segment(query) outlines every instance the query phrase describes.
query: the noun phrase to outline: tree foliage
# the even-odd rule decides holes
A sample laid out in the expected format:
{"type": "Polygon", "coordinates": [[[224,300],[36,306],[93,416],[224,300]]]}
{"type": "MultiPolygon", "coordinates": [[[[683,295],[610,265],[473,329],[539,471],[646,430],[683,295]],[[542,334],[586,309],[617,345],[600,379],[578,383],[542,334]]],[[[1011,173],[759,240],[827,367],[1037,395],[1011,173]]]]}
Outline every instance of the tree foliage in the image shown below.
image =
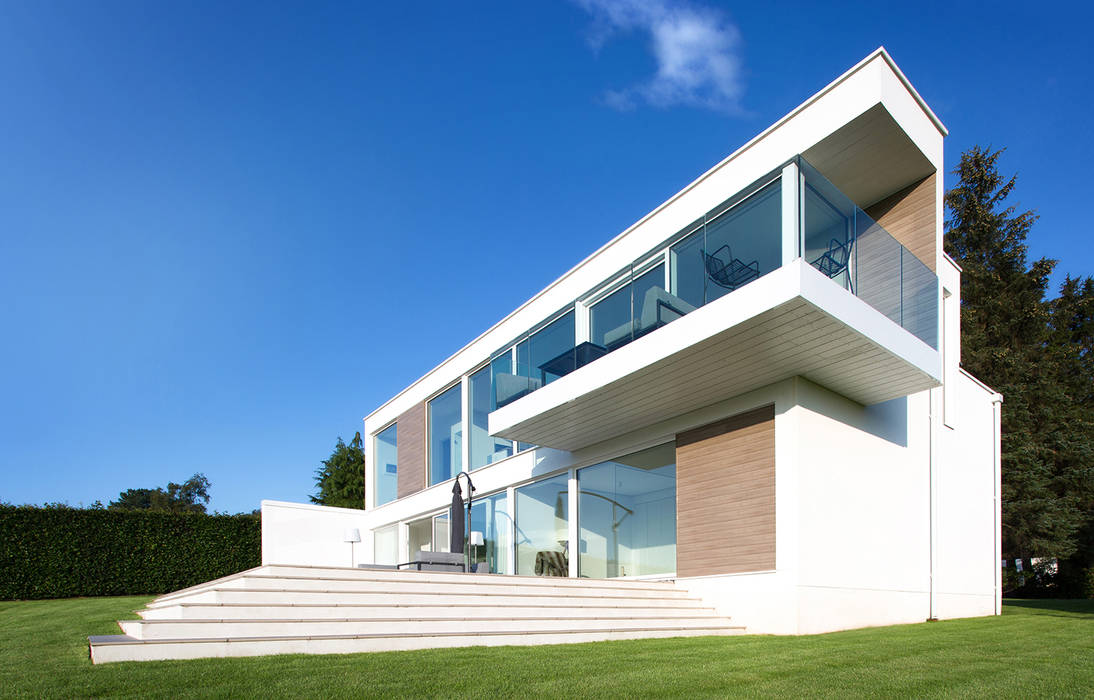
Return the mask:
{"type": "Polygon", "coordinates": [[[358,431],[348,446],[340,436],[330,457],[322,462],[323,466],[316,471],[315,477],[318,493],[310,497],[313,503],[329,506],[363,509],[365,492],[364,481],[365,460],[361,435],[358,431]]]}
{"type": "Polygon", "coordinates": [[[113,510],[144,510],[160,512],[188,512],[205,513],[210,497],[208,492],[211,485],[208,479],[201,473],[197,473],[181,484],[169,482],[166,489],[159,487],[151,489],[145,488],[129,489],[120,493],[117,500],[110,502],[108,509],[113,510]]]}
{"type": "Polygon", "coordinates": [[[955,172],[960,182],[945,195],[949,219],[944,248],[962,267],[962,366],[1005,395],[1002,413],[1003,549],[1006,558],[1071,557],[1081,566],[1091,566],[1090,536],[1094,534],[1094,498],[1092,410],[1094,406],[1094,356],[1091,351],[1094,328],[1094,280],[1065,279],[1057,299],[1045,300],[1049,277],[1058,261],[1042,258],[1029,263],[1026,238],[1038,216],[1006,203],[1016,187],[1016,176],[1001,176],[997,163],[1002,151],[976,147],[963,154],[955,172]]]}

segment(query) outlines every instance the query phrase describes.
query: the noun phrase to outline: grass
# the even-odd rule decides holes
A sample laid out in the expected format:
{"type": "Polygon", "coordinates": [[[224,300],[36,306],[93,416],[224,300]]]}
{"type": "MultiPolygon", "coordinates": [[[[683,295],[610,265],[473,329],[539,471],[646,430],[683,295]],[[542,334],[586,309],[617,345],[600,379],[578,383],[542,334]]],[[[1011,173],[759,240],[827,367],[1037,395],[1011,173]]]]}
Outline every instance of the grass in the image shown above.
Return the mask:
{"type": "Polygon", "coordinates": [[[0,695],[7,697],[401,697],[702,697],[751,696],[1089,697],[1094,690],[1094,601],[1007,601],[1002,617],[937,622],[800,637],[749,636],[627,641],[539,647],[474,648],[327,656],[289,656],[91,665],[87,656],[86,635],[119,633],[115,623],[150,600],[144,597],[0,602],[0,695]]]}

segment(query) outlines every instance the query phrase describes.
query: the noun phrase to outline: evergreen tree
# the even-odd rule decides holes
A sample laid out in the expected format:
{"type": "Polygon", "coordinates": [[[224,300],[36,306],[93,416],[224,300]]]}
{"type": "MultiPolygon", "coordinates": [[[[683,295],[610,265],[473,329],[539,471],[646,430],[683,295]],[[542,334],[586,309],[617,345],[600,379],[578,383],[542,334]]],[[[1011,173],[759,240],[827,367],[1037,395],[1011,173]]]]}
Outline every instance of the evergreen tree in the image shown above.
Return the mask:
{"type": "Polygon", "coordinates": [[[955,173],[961,181],[944,199],[951,218],[947,222],[946,250],[962,267],[962,363],[970,372],[1001,392],[1005,398],[1002,412],[1003,550],[1005,558],[1068,557],[1078,552],[1080,531],[1090,519],[1083,505],[1091,486],[1088,470],[1091,444],[1089,430],[1090,354],[1078,352],[1077,339],[1090,329],[1081,322],[1082,312],[1089,312],[1089,286],[1065,283],[1063,301],[1045,302],[1048,278],[1057,261],[1043,258],[1028,264],[1026,238],[1037,217],[1033,211],[1020,212],[1005,203],[1015,188],[1017,176],[1003,177],[996,166],[1002,152],[976,147],[963,154],[955,173]]]}
{"type": "Polygon", "coordinates": [[[322,467],[316,471],[315,479],[319,493],[310,497],[313,503],[329,506],[364,509],[364,471],[365,465],[362,437],[358,431],[348,445],[339,437],[335,448],[330,457],[322,462],[322,467]]]}

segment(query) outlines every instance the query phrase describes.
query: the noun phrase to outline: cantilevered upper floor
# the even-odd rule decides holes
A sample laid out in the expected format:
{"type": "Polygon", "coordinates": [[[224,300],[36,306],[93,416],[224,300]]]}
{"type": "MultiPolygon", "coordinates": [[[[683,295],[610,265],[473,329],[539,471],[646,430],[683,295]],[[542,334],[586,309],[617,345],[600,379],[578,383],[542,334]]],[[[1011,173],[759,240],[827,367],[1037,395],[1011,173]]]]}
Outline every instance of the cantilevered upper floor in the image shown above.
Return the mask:
{"type": "Polygon", "coordinates": [[[792,376],[802,376],[866,405],[938,386],[941,378],[939,339],[942,145],[945,129],[881,48],[551,284],[517,310],[366,418],[369,505],[378,505],[505,458],[530,445],[575,450],[792,376]]]}

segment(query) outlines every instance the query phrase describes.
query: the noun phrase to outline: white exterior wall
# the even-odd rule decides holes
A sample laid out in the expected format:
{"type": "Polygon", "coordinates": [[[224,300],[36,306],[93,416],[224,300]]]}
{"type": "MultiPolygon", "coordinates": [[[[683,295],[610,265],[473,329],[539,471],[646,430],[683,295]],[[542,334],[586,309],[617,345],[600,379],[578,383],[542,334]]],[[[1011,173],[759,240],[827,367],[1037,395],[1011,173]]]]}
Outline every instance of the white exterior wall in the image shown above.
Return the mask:
{"type": "Polygon", "coordinates": [[[348,567],[372,561],[372,533],[366,511],[286,502],[263,500],[261,504],[262,565],[289,564],[294,565],[348,567]],[[347,528],[358,528],[362,541],[352,545],[343,540],[347,528]]]}
{"type": "Polygon", "coordinates": [[[957,420],[954,427],[942,427],[939,438],[940,458],[937,474],[937,514],[936,518],[937,566],[935,577],[935,617],[949,618],[999,614],[1001,605],[999,524],[1000,516],[998,455],[999,417],[999,396],[966,373],[960,371],[948,389],[956,390],[957,420]]]}
{"type": "Polygon", "coordinates": [[[798,634],[869,626],[922,621],[930,617],[930,452],[929,391],[866,408],[804,380],[799,382],[800,431],[796,439],[800,456],[799,491],[810,495],[799,506],[798,634]]]}

